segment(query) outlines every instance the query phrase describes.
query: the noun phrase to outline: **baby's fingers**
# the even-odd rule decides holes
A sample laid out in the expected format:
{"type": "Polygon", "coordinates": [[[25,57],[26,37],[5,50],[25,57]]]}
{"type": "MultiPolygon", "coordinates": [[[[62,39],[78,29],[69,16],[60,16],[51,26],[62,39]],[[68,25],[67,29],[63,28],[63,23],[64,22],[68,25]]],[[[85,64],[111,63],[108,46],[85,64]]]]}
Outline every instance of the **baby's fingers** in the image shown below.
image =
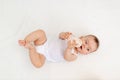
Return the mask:
{"type": "Polygon", "coordinates": [[[65,36],[67,40],[72,33],[68,32],[67,33],[66,31],[65,36]]]}
{"type": "Polygon", "coordinates": [[[71,35],[73,33],[70,32],[66,32],[67,35],[71,35]]]}

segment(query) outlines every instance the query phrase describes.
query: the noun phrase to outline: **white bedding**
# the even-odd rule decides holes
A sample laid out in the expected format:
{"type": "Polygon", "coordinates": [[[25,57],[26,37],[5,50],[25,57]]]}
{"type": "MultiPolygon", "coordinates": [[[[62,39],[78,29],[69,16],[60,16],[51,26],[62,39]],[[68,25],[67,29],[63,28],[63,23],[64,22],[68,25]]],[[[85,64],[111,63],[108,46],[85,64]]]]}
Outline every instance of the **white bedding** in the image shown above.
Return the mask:
{"type": "Polygon", "coordinates": [[[120,14],[120,9],[119,0],[65,0],[0,0],[0,80],[120,80],[120,52],[119,48],[120,42],[120,26],[120,14]],[[100,40],[100,46],[98,51],[88,55],[80,55],[78,59],[74,62],[68,63],[69,62],[54,63],[46,62],[43,68],[37,69],[30,63],[29,55],[27,50],[19,46],[17,42],[19,39],[23,39],[26,35],[32,31],[36,30],[38,29],[44,29],[47,33],[48,35],[53,37],[57,35],[58,35],[59,32],[64,31],[70,31],[77,35],[93,34],[97,35],[100,40]]]}

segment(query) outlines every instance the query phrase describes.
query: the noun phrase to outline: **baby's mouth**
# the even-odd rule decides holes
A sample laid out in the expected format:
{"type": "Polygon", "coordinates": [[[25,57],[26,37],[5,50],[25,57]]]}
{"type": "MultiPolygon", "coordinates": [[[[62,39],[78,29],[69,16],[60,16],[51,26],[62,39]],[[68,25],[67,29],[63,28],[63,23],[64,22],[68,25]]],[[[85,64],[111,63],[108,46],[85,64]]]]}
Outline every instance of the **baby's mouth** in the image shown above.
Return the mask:
{"type": "Polygon", "coordinates": [[[80,49],[82,49],[82,46],[80,46],[80,49]]]}

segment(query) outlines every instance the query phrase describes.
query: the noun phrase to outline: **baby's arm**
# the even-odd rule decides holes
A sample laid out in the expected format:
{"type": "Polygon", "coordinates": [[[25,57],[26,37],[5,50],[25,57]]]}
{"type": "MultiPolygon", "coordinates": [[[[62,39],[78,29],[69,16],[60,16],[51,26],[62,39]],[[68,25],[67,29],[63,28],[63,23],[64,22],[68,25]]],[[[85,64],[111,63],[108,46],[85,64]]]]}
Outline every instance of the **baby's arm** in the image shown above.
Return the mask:
{"type": "Polygon", "coordinates": [[[68,39],[71,34],[72,36],[72,33],[70,32],[62,32],[59,34],[59,38],[63,40],[68,39]]]}
{"type": "Polygon", "coordinates": [[[72,44],[69,40],[68,42],[68,45],[64,53],[64,59],[67,61],[73,61],[77,59],[77,54],[76,56],[77,52],[75,49],[75,43],[73,42],[72,44]],[[74,52],[71,51],[74,50],[74,52]]]}
{"type": "Polygon", "coordinates": [[[74,53],[71,53],[71,50],[73,49],[67,48],[65,51],[64,55],[64,59],[67,61],[73,61],[77,59],[77,56],[75,54],[77,53],[72,54],[74,53]]]}

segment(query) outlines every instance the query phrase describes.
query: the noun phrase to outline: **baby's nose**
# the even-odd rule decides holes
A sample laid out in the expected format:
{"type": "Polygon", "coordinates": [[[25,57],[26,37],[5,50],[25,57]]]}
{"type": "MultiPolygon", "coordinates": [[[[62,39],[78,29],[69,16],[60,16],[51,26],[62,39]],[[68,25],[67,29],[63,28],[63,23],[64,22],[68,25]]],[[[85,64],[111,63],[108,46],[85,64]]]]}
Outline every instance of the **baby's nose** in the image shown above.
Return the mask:
{"type": "Polygon", "coordinates": [[[86,45],[82,44],[82,48],[85,48],[85,46],[86,45]]]}
{"type": "Polygon", "coordinates": [[[89,46],[85,44],[82,45],[83,48],[87,48],[89,46]]]}

